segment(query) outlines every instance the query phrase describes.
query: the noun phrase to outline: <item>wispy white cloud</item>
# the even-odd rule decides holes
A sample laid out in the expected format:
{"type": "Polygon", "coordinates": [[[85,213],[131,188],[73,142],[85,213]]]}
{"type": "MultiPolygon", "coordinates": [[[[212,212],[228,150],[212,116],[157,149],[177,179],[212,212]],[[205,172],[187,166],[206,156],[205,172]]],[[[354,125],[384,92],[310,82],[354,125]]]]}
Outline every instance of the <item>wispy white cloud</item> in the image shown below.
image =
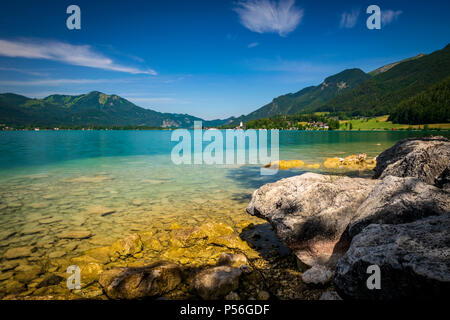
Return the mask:
{"type": "Polygon", "coordinates": [[[354,9],[350,12],[345,12],[341,14],[340,27],[341,28],[353,28],[356,24],[358,20],[359,16],[359,10],[354,9]]]}
{"type": "Polygon", "coordinates": [[[0,56],[34,59],[42,59],[56,61],[72,65],[88,67],[134,74],[142,74],[157,75],[156,71],[150,69],[146,70],[117,64],[111,59],[101,54],[96,52],[88,45],[74,45],[57,41],[24,39],[16,40],[4,40],[0,39],[0,56]]]}
{"type": "Polygon", "coordinates": [[[397,11],[391,10],[382,10],[381,13],[381,19],[382,25],[387,25],[389,24],[398,18],[403,12],[400,10],[395,10],[397,11]]]}
{"type": "Polygon", "coordinates": [[[34,76],[44,76],[48,75],[47,73],[37,72],[29,70],[21,69],[17,68],[1,67],[0,66],[0,70],[3,71],[15,72],[19,73],[26,74],[34,76]]]}
{"type": "Polygon", "coordinates": [[[260,44],[257,42],[253,42],[249,44],[248,43],[248,48],[252,48],[257,46],[260,44]]]}
{"type": "Polygon", "coordinates": [[[277,33],[281,36],[285,36],[297,28],[303,17],[304,9],[296,8],[294,0],[281,0],[278,2],[267,0],[247,0],[238,2],[234,9],[234,11],[238,13],[240,21],[245,27],[254,32],[261,33],[277,33]]]}

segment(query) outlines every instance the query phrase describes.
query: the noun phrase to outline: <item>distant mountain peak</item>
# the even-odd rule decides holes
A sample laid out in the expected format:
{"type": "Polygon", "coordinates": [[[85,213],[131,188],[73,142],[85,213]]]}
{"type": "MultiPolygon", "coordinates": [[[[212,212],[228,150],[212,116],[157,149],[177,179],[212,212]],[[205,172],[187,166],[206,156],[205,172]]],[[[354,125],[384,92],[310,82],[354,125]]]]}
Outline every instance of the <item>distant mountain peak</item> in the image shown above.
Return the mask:
{"type": "Polygon", "coordinates": [[[266,118],[279,115],[290,115],[307,111],[311,111],[315,108],[319,107],[337,95],[350,89],[360,84],[371,77],[359,68],[350,68],[342,71],[334,75],[327,77],[320,85],[307,87],[295,93],[291,93],[280,96],[272,100],[272,102],[245,116],[235,119],[233,123],[237,123],[241,121],[247,121],[262,118],[266,118]]]}
{"type": "Polygon", "coordinates": [[[388,64],[378,68],[368,73],[373,76],[378,74],[383,73],[391,69],[397,65],[403,62],[415,60],[423,57],[427,55],[422,53],[415,56],[399,61],[388,64]]]}

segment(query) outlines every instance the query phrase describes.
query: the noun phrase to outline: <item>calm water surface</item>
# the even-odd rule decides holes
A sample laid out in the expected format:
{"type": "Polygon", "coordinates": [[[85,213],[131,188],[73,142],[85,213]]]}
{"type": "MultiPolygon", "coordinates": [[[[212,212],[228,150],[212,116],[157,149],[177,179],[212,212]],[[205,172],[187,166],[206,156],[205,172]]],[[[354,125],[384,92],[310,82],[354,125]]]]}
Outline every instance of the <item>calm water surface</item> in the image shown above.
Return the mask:
{"type": "MultiPolygon", "coordinates": [[[[260,166],[250,165],[217,166],[205,165],[174,165],[169,157],[175,142],[170,141],[171,131],[43,131],[38,132],[0,132],[0,257],[8,248],[33,245],[38,249],[31,258],[37,260],[47,256],[60,258],[70,254],[76,254],[88,248],[111,244],[115,240],[134,232],[150,228],[157,234],[166,230],[175,222],[185,225],[197,225],[209,220],[222,221],[232,225],[251,218],[244,211],[252,192],[262,184],[301,173],[299,169],[279,172],[276,176],[260,176],[260,166]],[[92,233],[92,238],[81,240],[71,240],[58,237],[63,231],[86,230],[92,233]],[[115,212],[103,217],[95,212],[100,206],[115,212]]],[[[326,157],[344,157],[351,154],[366,152],[372,158],[404,137],[430,135],[422,132],[304,132],[282,131],[280,135],[280,159],[299,159],[309,163],[322,163],[326,157]]],[[[369,176],[371,172],[354,172],[353,175],[369,176]]],[[[326,172],[323,167],[316,172],[326,172]]]]}

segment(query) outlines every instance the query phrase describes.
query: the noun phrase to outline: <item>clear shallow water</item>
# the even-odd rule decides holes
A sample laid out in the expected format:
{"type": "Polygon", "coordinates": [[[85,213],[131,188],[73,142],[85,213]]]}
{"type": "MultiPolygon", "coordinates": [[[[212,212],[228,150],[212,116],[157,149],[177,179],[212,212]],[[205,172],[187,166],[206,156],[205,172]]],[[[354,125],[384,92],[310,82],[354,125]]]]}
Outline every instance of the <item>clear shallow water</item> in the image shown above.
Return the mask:
{"type": "MultiPolygon", "coordinates": [[[[89,248],[109,245],[114,241],[134,232],[151,229],[156,234],[166,232],[172,223],[184,225],[195,225],[212,220],[234,225],[245,220],[253,220],[244,211],[252,192],[262,184],[302,173],[300,169],[281,171],[275,176],[260,176],[260,166],[248,165],[215,166],[207,165],[173,165],[169,154],[176,143],[170,141],[171,131],[43,131],[39,132],[0,132],[0,257],[10,248],[34,245],[37,249],[28,260],[39,260],[45,257],[58,258],[76,254],[89,248]],[[59,235],[64,231],[85,230],[92,232],[92,238],[81,240],[60,239],[59,235]],[[103,216],[93,212],[92,206],[104,206],[116,212],[103,216]]],[[[311,164],[320,163],[327,157],[344,157],[351,154],[366,152],[372,158],[405,137],[427,135],[419,132],[299,132],[285,131],[280,133],[280,160],[299,159],[311,164]]],[[[353,175],[369,176],[371,172],[354,172],[353,175]]],[[[322,167],[314,171],[330,173],[322,167]]]]}

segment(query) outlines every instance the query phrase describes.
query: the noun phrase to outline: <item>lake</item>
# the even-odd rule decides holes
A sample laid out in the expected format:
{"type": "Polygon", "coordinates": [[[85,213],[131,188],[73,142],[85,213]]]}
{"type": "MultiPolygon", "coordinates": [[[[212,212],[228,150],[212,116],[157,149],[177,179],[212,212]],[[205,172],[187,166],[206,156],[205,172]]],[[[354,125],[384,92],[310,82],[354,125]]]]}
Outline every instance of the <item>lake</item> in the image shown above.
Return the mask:
{"type": "MultiPolygon", "coordinates": [[[[0,256],[11,247],[32,246],[36,248],[28,262],[51,258],[67,258],[94,247],[106,246],[127,235],[143,230],[152,230],[157,237],[166,238],[171,225],[175,223],[185,226],[193,226],[213,220],[235,225],[248,220],[258,220],[245,213],[245,208],[253,191],[263,184],[302,173],[305,169],[293,169],[279,172],[272,176],[260,176],[260,165],[176,165],[172,163],[170,153],[176,142],[171,142],[171,130],[155,131],[30,131],[0,132],[0,256]],[[60,237],[61,232],[87,230],[92,236],[86,239],[68,239],[60,237]]],[[[405,131],[397,132],[386,131],[374,132],[341,132],[281,131],[280,136],[280,160],[300,159],[309,164],[321,163],[328,157],[343,157],[357,153],[367,153],[368,157],[374,157],[400,140],[407,137],[430,135],[429,133],[405,131]]],[[[372,172],[366,171],[349,172],[328,170],[322,166],[308,171],[370,177],[372,172]]]]}

